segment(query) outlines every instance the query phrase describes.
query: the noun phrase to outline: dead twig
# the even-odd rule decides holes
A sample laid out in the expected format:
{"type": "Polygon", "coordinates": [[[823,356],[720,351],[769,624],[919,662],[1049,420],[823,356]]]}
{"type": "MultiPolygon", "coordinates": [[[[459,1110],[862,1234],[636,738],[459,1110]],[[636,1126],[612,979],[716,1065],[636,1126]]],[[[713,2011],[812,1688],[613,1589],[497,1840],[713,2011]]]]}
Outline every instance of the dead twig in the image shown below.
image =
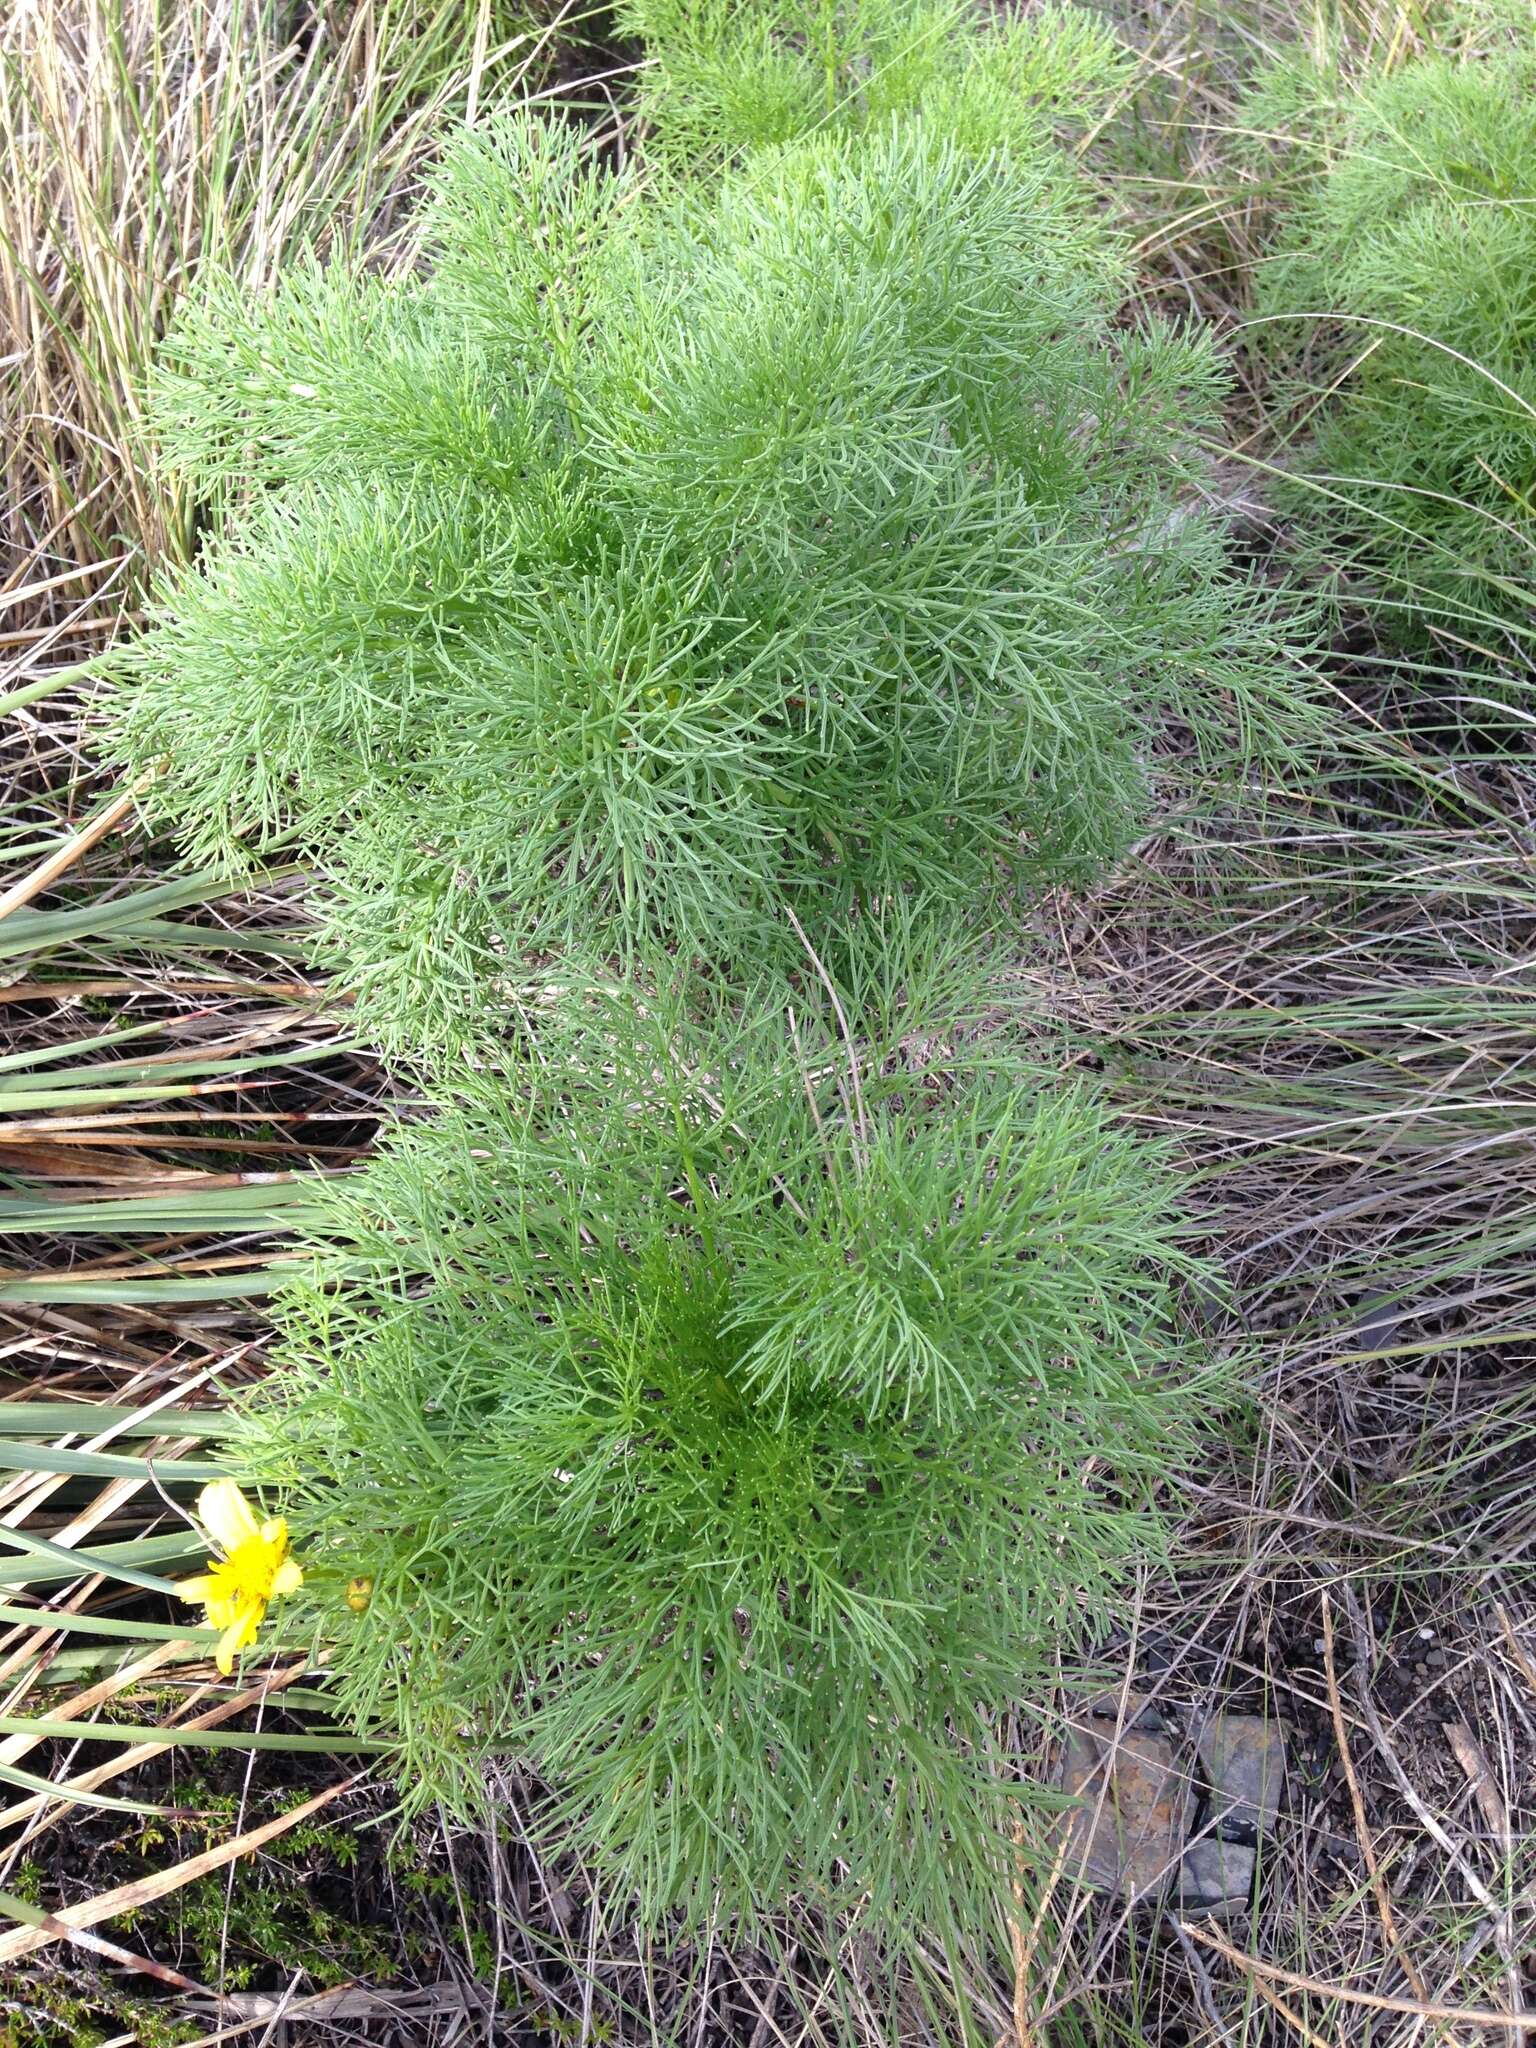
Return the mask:
{"type": "Polygon", "coordinates": [[[1431,2000],[1368,1992],[1335,1984],[1248,1956],[1217,1935],[1184,1921],[1183,1930],[1191,1939],[1211,1949],[1255,1979],[1261,1977],[1322,1998],[1423,2019],[1505,2031],[1515,2027],[1536,2027],[1536,2012],[1457,2006],[1431,2000]]]}
{"type": "Polygon", "coordinates": [[[1387,1885],[1381,1873],[1373,1839],[1366,1818],[1360,1786],[1351,1751],[1336,1677],[1332,1607],[1325,1591],[1321,1602],[1325,1675],[1338,1752],[1348,1788],[1356,1832],[1388,1949],[1396,1956],[1417,1998],[1427,1998],[1427,1989],[1400,1936],[1387,1885]]]}

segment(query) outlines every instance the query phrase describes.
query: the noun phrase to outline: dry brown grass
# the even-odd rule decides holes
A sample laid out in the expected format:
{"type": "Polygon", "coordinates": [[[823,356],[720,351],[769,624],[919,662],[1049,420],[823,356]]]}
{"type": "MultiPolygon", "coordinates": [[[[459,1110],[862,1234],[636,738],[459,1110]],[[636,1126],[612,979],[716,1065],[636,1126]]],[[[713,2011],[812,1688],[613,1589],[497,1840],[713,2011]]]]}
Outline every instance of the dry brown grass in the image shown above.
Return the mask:
{"type": "MultiPolygon", "coordinates": [[[[0,1352],[6,1396],[149,1405],[232,1394],[259,1368],[262,1294],[304,1171],[344,1167],[368,1141],[384,1077],[346,1044],[346,1026],[308,960],[300,878],[279,876],[235,899],[211,877],[176,877],[136,831],[122,794],[104,789],[91,754],[89,688],[54,684],[123,630],[148,562],[189,546],[193,513],[175,482],[156,471],[138,424],[148,354],[178,297],[211,260],[259,281],[298,243],[366,245],[380,261],[396,260],[396,213],[437,122],[540,61],[547,40],[538,22],[490,0],[378,0],[314,9],[284,0],[19,0],[0,21],[0,629],[0,866],[0,1352]]],[[[33,1619],[0,1626],[6,1710],[57,1716],[121,1706],[151,1723],[205,1713],[244,1724],[237,1698],[199,1684],[199,1651],[134,1667],[139,1645],[60,1632],[53,1609],[114,1603],[111,1586],[43,1587],[33,1619]]],[[[151,1484],[7,1473],[0,1508],[9,1527],[87,1547],[160,1535],[179,1526],[151,1484]]],[[[62,1854],[54,1896],[71,1896],[69,1791],[58,1801],[10,1795],[0,1822],[0,1889],[62,1854]]],[[[10,1770],[36,1763],[86,1788],[103,1778],[30,1738],[8,1737],[0,1757],[10,1770]]],[[[106,1791],[129,1791],[156,1767],[154,1746],[105,1766],[106,1791]]],[[[13,1952],[4,1985],[23,2013],[38,2001],[38,1980],[13,1952]]],[[[178,1886],[196,1877],[196,1859],[168,1856],[160,1873],[178,1886]]],[[[54,1943],[46,1985],[68,1984],[72,1968],[54,1943]]]]}
{"type": "Polygon", "coordinates": [[[127,550],[180,551],[188,544],[190,508],[174,480],[155,471],[139,431],[147,356],[176,299],[209,261],[259,283],[298,246],[358,248],[389,261],[400,203],[433,133],[448,115],[515,86],[546,60],[562,8],[535,11],[504,0],[358,0],[347,6],[308,0],[14,0],[0,29],[0,399],[11,574],[101,577],[127,550]]]}
{"type": "Polygon", "coordinates": [[[1052,2042],[1401,2042],[1476,2038],[1434,2017],[1446,2005],[1497,2013],[1536,2007],[1536,1576],[1530,1568],[1536,1505],[1528,1448],[1536,1421],[1536,1317],[1529,1246],[1536,1236],[1533,960],[1536,908],[1527,852],[1536,781],[1527,763],[1416,761],[1379,737],[1379,705],[1359,702],[1341,718],[1334,790],[1323,784],[1205,829],[1148,843],[1139,866],[1091,901],[1063,906],[1062,928],[1030,973],[1029,1004],[1060,1016],[1140,1125],[1176,1139],[1200,1178],[1203,1237],[1229,1273],[1237,1312],[1224,1334],[1250,1351],[1257,1376],[1254,1417],[1190,1489],[1175,1574],[1146,1581],[1108,1661],[1185,1724],[1224,1704],[1281,1714],[1291,1730],[1291,1793],[1251,1912],[1215,1932],[1244,1960],[1191,1936],[1175,1918],[1080,1898],[1067,1910],[1039,2006],[1052,2042]]]}
{"type": "MultiPolygon", "coordinates": [[[[1331,734],[1305,783],[1158,836],[1101,892],[1059,905],[1024,970],[1025,1007],[1057,1018],[1139,1124],[1178,1143],[1198,1178],[1202,1239],[1227,1269],[1236,1308],[1217,1333],[1249,1351],[1256,1379],[1252,1417],[1189,1491],[1175,1572],[1146,1579],[1106,1660],[1186,1726],[1221,1704],[1280,1713],[1292,1732],[1290,1795],[1249,1913],[1220,1926],[1081,1894],[1056,1901],[1054,1941],[1037,1960],[1033,2047],[1144,2043],[1193,2048],[1536,2040],[1536,1423],[1536,890],[1530,855],[1536,810],[1529,704],[1453,649],[1436,668],[1385,651],[1356,614],[1327,658],[1331,734]]],[[[1287,184],[1240,130],[1241,89],[1255,62],[1300,39],[1333,53],[1340,82],[1404,60],[1439,31],[1431,7],[1210,6],[1181,0],[1134,14],[1155,84],[1134,118],[1100,141],[1114,199],[1138,214],[1149,293],[1236,338],[1287,184]]],[[[1243,542],[1283,574],[1288,535],[1265,526],[1263,462],[1278,458],[1262,362],[1243,360],[1233,436],[1260,467],[1225,464],[1214,489],[1249,527],[1243,542]]]]}
{"type": "MultiPolygon", "coordinates": [[[[1243,97],[1249,82],[1281,53],[1301,46],[1330,65],[1344,90],[1354,78],[1402,63],[1431,37],[1437,0],[1185,0],[1123,0],[1111,8],[1141,58],[1134,86],[1089,155],[1102,171],[1107,200],[1133,219],[1142,293],[1174,317],[1230,323],[1250,309],[1253,280],[1264,263],[1277,213],[1287,202],[1297,166],[1286,160],[1287,136],[1254,130],[1243,97]]],[[[1266,394],[1251,378],[1239,429],[1262,434],[1266,394]]]]}

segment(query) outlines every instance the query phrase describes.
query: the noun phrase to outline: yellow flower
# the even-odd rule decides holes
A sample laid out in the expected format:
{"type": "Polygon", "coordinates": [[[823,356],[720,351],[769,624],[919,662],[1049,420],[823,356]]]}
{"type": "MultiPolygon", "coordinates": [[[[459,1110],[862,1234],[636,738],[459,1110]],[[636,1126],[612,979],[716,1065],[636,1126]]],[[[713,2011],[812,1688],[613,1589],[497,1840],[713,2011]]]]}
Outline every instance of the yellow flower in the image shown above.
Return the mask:
{"type": "Polygon", "coordinates": [[[205,1606],[209,1624],[223,1631],[215,1655],[219,1671],[230,1676],[236,1654],[253,1643],[270,1601],[295,1591],[302,1582],[302,1570],[288,1554],[287,1523],[281,1517],[259,1524],[236,1481],[225,1479],[206,1486],[199,1497],[197,1515],[212,1546],[225,1554],[211,1562],[207,1573],[179,1583],[180,1598],[205,1606]]]}

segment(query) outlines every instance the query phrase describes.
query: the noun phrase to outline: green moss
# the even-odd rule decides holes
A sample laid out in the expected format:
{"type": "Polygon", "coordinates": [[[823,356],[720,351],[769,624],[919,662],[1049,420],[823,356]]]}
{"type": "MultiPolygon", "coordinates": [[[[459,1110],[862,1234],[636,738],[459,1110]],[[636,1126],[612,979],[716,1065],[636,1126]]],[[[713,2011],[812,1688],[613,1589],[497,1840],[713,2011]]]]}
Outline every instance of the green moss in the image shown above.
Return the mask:
{"type": "Polygon", "coordinates": [[[0,1990],[14,2008],[0,2016],[0,2048],[98,2048],[111,2039],[130,2034],[140,2048],[178,2048],[207,2032],[206,2021],[179,2017],[167,2004],[136,1995],[105,1980],[87,1986],[49,1959],[34,1974],[12,1971],[0,1978],[0,1990]]]}
{"type": "MultiPolygon", "coordinates": [[[[238,1990],[268,1989],[300,1975],[307,1989],[320,1990],[348,1982],[398,1982],[405,1964],[423,1961],[442,1941],[407,1926],[362,1924],[325,1898],[328,1882],[349,1876],[368,1847],[366,1836],[327,1819],[301,1821],[261,1853],[206,1876],[102,1929],[109,1938],[143,1955],[169,1960],[192,1979],[238,1990]]],[[[173,2048],[206,2032],[207,2020],[181,2018],[173,1998],[141,1992],[111,1969],[51,1949],[34,1963],[0,1975],[0,1993],[16,2007],[0,2021],[0,2048],[89,2048],[130,2031],[143,2048],[173,2048]]],[[[182,1811],[112,1824],[113,1833],[90,1847],[91,1887],[102,1890],[202,1853],[241,1830],[284,1813],[310,1797],[309,1786],[249,1799],[239,1786],[196,1775],[177,1778],[161,1790],[182,1811]]],[[[390,1845],[390,1864],[404,1893],[428,1910],[455,1901],[450,1879],[420,1863],[419,1846],[403,1834],[390,1845]]],[[[66,1852],[59,1836],[61,1865],[50,1869],[43,1848],[13,1869],[8,1887],[33,1904],[55,1900],[66,1852]]],[[[494,1974],[494,1948],[485,1930],[471,1924],[472,1962],[489,1977],[494,1974]]],[[[465,1939],[454,1912],[454,1936],[465,1939]]]]}

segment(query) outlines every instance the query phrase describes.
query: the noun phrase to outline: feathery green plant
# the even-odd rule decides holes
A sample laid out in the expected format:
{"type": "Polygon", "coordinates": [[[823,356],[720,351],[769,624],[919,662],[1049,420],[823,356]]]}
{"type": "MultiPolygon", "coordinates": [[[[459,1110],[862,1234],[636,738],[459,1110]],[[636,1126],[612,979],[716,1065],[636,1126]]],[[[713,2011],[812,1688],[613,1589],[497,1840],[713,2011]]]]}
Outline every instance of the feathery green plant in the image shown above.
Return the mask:
{"type": "Polygon", "coordinates": [[[1323,79],[1307,90],[1305,65],[1288,64],[1261,88],[1252,125],[1271,128],[1274,108],[1304,111],[1318,165],[1263,277],[1261,311],[1281,316],[1309,445],[1288,497],[1303,522],[1303,548],[1345,574],[1365,576],[1411,632],[1430,627],[1523,667],[1533,658],[1532,591],[1536,578],[1536,70],[1536,43],[1528,24],[1496,40],[1425,54],[1330,101],[1323,79]]]}
{"type": "Polygon", "coordinates": [[[306,1574],[283,1619],[327,1636],[342,1710],[395,1743],[404,1799],[472,1803],[486,1751],[529,1758],[550,1786],[542,1824],[636,1894],[642,1915],[754,1917],[789,1899],[837,1909],[863,1899],[887,1931],[995,1925],[1009,1804],[1021,1791],[995,1746],[992,1716],[1047,1674],[1060,1641],[1105,1618],[1126,1562],[1157,1549],[1156,1495],[1211,1410],[1218,1377],[1177,1342],[1170,1317],[1190,1260],[1180,1244],[1176,1190],[1157,1150],[1131,1141],[982,1018],[998,993],[956,967],[878,929],[861,942],[840,998],[811,976],[700,1012],[675,986],[583,984],[552,1005],[519,1090],[471,1080],[431,1124],[402,1130],[362,1177],[328,1184],[312,1282],[284,1301],[281,1366],[237,1425],[233,1455],[281,1497],[306,1574]]]}
{"type": "MultiPolygon", "coordinates": [[[[601,167],[570,129],[520,116],[460,138],[437,177],[425,282],[299,267],[261,296],[214,292],[184,317],[167,351],[156,413],[166,454],[196,479],[255,486],[244,519],[163,587],[153,628],[117,660],[123,758],[162,771],[155,799],[199,858],[226,865],[298,847],[324,871],[333,946],[375,1027],[427,1048],[454,1040],[511,959],[605,939],[616,958],[653,939],[741,974],[792,949],[783,904],[825,935],[853,904],[908,890],[956,910],[1004,879],[1081,877],[1117,854],[1144,816],[1157,727],[1177,722],[1211,760],[1286,726],[1295,684],[1263,605],[1228,574],[1218,534],[1192,503],[1195,439],[1212,424],[1222,379],[1210,348],[1165,330],[1119,331],[1120,255],[1065,162],[996,92],[958,137],[924,113],[856,132],[843,123],[697,181],[601,167]]],[[[993,44],[977,28],[946,43],[946,77],[990,79],[993,44]]],[[[1009,51],[1041,38],[1043,77],[1058,21],[1005,36],[1009,51]]]]}
{"type": "Polygon", "coordinates": [[[1000,147],[1037,151],[1059,128],[1088,122],[1133,69],[1130,53],[1104,17],[1073,6],[1052,5],[978,29],[978,9],[968,0],[857,0],[838,5],[809,0],[624,0],[619,23],[644,41],[647,60],[634,82],[638,110],[652,123],[651,153],[677,166],[695,167],[833,129],[865,133],[920,115],[966,148],[984,155],[1000,147]]]}

